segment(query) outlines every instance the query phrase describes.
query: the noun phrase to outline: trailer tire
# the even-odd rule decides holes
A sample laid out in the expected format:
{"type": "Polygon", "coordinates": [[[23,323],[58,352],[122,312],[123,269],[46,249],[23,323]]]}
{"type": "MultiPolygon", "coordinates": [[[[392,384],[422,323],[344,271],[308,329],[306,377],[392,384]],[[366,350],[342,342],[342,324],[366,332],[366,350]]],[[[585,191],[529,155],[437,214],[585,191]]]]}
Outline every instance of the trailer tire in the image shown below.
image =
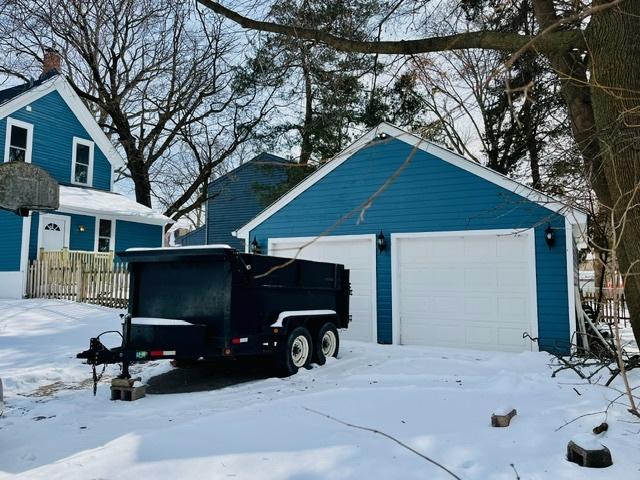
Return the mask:
{"type": "Polygon", "coordinates": [[[314,343],[314,360],[319,365],[323,365],[326,363],[326,359],[330,357],[337,357],[339,349],[339,335],[336,325],[330,322],[326,322],[319,330],[314,343]]]}
{"type": "Polygon", "coordinates": [[[313,344],[311,336],[308,329],[302,326],[298,326],[291,331],[287,337],[285,347],[279,357],[280,371],[287,376],[296,374],[300,368],[308,368],[312,360],[313,352],[313,344]]]}

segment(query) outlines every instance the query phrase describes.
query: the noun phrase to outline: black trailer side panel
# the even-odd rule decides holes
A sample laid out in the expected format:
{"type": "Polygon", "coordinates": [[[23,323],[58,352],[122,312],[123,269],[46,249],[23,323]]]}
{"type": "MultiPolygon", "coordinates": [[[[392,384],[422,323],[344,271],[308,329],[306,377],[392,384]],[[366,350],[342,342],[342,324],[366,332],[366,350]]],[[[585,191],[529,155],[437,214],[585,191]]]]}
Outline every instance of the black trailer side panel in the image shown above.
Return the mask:
{"type": "Polygon", "coordinates": [[[229,317],[231,280],[230,263],[220,256],[188,258],[178,262],[135,262],[130,264],[133,280],[130,310],[132,317],[142,317],[172,319],[178,319],[196,324],[205,324],[210,328],[210,335],[222,336],[225,317],[229,317]]]}
{"type": "Polygon", "coordinates": [[[234,276],[231,304],[233,318],[243,320],[232,322],[231,331],[232,336],[249,336],[268,328],[275,322],[282,311],[332,310],[336,312],[338,328],[348,327],[348,302],[349,288],[348,271],[339,265],[301,260],[292,261],[285,258],[241,254],[242,262],[248,266],[251,276],[239,274],[234,276]]]}

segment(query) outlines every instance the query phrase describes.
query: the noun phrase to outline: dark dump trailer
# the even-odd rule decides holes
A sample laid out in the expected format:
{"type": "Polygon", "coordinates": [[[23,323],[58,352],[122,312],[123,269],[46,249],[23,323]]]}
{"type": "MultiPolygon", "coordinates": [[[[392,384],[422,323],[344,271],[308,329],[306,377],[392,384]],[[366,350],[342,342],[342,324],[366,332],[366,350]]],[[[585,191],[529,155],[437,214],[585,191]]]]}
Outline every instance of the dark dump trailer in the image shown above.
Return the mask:
{"type": "Polygon", "coordinates": [[[187,362],[203,359],[266,355],[274,357],[284,374],[293,374],[312,363],[324,364],[327,357],[336,356],[339,348],[339,329],[347,328],[349,321],[349,272],[343,265],[243,253],[226,246],[153,249],[132,249],[117,255],[129,264],[130,282],[128,313],[123,316],[122,346],[109,349],[101,343],[100,336],[90,339],[90,349],[76,355],[94,366],[122,363],[122,378],[129,378],[130,363],[158,359],[174,359],[187,362]]]}

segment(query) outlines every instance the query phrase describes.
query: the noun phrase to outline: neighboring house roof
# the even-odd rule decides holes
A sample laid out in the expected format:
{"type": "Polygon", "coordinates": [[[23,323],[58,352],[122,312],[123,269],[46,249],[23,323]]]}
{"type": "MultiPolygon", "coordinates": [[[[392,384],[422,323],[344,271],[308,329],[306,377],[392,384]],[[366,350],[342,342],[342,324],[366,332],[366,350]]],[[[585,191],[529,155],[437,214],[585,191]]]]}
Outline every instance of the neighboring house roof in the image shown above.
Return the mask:
{"type": "Polygon", "coordinates": [[[94,141],[102,151],[114,169],[124,167],[124,161],[104,132],[97,123],[94,117],[63,75],[55,74],[51,76],[46,76],[41,79],[0,91],[0,120],[18,110],[25,107],[40,98],[56,90],[75,115],[94,141]]]}
{"type": "Polygon", "coordinates": [[[274,187],[288,180],[288,174],[291,163],[285,159],[278,156],[265,153],[261,153],[225,175],[212,181],[209,186],[210,197],[207,203],[207,222],[206,243],[224,243],[238,249],[243,249],[244,245],[242,241],[234,237],[231,233],[255,216],[265,207],[262,197],[262,192],[267,193],[269,188],[274,187]],[[263,186],[266,190],[261,191],[258,186],[263,186]]]}
{"type": "Polygon", "coordinates": [[[185,246],[204,245],[206,237],[206,224],[199,227],[180,236],[175,239],[175,243],[185,246]]]}
{"type": "Polygon", "coordinates": [[[107,216],[122,220],[134,221],[140,223],[163,225],[174,222],[171,219],[120,194],[88,188],[60,186],[60,205],[58,211],[65,213],[71,213],[98,216],[107,216]]]}
{"type": "Polygon", "coordinates": [[[210,187],[222,182],[232,176],[240,174],[245,169],[249,166],[254,166],[262,163],[266,164],[287,165],[291,163],[290,161],[282,157],[269,153],[263,152],[243,163],[237,167],[221,176],[216,178],[209,183],[210,187]]]}
{"type": "Polygon", "coordinates": [[[573,208],[550,196],[518,182],[487,167],[481,165],[432,142],[401,129],[389,123],[383,122],[352,143],[320,168],[243,226],[233,233],[239,238],[248,239],[250,231],[297,197],[317,182],[333,171],[359,150],[365,147],[373,141],[383,136],[395,138],[423,151],[427,152],[455,166],[478,176],[505,189],[513,192],[529,200],[537,203],[567,218],[571,224],[586,225],[586,214],[579,209],[573,208]]]}
{"type": "Polygon", "coordinates": [[[23,84],[11,87],[0,91],[0,105],[28,91],[40,86],[46,81],[59,74],[53,70],[52,73],[42,76],[36,80],[31,80],[23,84]]]}

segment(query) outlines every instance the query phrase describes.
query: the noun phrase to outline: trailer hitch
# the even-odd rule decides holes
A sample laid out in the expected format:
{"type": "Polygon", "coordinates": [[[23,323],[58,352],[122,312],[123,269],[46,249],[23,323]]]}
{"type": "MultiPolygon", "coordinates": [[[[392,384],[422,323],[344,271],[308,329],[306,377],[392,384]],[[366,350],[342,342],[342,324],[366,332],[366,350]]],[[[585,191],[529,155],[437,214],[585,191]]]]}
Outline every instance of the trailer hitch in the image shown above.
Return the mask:
{"type": "MultiPolygon", "coordinates": [[[[123,362],[123,346],[110,349],[100,341],[100,337],[107,333],[116,333],[122,336],[118,331],[106,331],[94,338],[90,339],[89,349],[82,352],[78,353],[76,357],[82,359],[86,359],[86,363],[92,366],[93,390],[94,397],[97,392],[97,384],[101,379],[105,371],[107,364],[113,364],[123,362]],[[103,365],[102,371],[98,375],[96,367],[99,365],[103,365]]],[[[126,373],[128,374],[128,369],[126,373]]]]}

